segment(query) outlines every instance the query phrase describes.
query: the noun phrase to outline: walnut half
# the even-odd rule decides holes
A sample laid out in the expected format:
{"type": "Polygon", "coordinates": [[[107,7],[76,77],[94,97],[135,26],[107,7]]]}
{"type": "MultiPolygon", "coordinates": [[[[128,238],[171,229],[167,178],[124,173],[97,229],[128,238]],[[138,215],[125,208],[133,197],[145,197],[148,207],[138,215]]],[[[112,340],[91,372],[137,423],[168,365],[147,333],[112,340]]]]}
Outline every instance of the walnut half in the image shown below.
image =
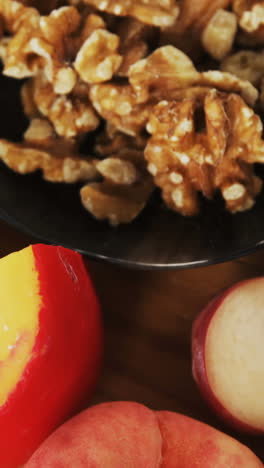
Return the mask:
{"type": "Polygon", "coordinates": [[[257,0],[232,0],[233,11],[237,14],[239,25],[241,29],[242,33],[242,41],[246,42],[250,41],[251,45],[264,44],[264,2],[257,0]]]}
{"type": "Polygon", "coordinates": [[[114,152],[109,154],[105,159],[96,164],[96,168],[103,178],[102,182],[95,183],[84,186],[81,190],[81,197],[84,207],[96,218],[102,220],[107,220],[113,225],[117,225],[123,223],[128,223],[135,219],[141,212],[146,205],[154,189],[152,178],[146,171],[143,150],[134,149],[128,146],[118,148],[118,143],[111,146],[117,148],[114,152]]]}
{"type": "Polygon", "coordinates": [[[119,16],[131,16],[136,18],[143,23],[161,27],[166,27],[173,24],[179,13],[178,0],[118,0],[120,1],[112,0],[83,0],[83,2],[94,6],[99,10],[104,11],[119,16]]]}
{"type": "Polygon", "coordinates": [[[96,129],[100,122],[89,100],[88,94],[89,90],[86,84],[77,83],[71,93],[67,95],[59,95],[55,93],[51,84],[42,75],[29,80],[22,88],[22,98],[26,112],[30,117],[35,116],[37,112],[42,116],[46,117],[53,125],[58,135],[67,138],[73,138],[96,129]]]}
{"type": "Polygon", "coordinates": [[[10,168],[14,171],[20,174],[28,174],[40,170],[43,172],[43,178],[48,181],[55,182],[74,183],[80,181],[87,181],[96,179],[98,173],[92,160],[88,158],[81,158],[78,154],[74,154],[65,152],[63,157],[56,154],[56,140],[53,145],[46,148],[38,148],[28,143],[17,144],[8,142],[5,140],[0,140],[0,159],[10,168]]]}
{"type": "Polygon", "coordinates": [[[255,176],[253,164],[264,160],[264,143],[262,139],[262,125],[260,120],[238,95],[221,93],[212,88],[200,102],[196,99],[187,99],[181,102],[174,101],[170,102],[164,101],[156,106],[150,119],[147,129],[152,135],[147,145],[145,152],[149,172],[154,176],[155,183],[161,188],[163,198],[168,207],[186,216],[191,216],[199,213],[200,208],[198,198],[199,191],[207,198],[212,198],[217,190],[220,190],[225,200],[227,209],[232,212],[237,212],[250,208],[254,203],[255,198],[262,186],[260,179],[255,176]],[[197,120],[196,116],[202,109],[205,114],[204,125],[201,125],[201,117],[197,120]]]}

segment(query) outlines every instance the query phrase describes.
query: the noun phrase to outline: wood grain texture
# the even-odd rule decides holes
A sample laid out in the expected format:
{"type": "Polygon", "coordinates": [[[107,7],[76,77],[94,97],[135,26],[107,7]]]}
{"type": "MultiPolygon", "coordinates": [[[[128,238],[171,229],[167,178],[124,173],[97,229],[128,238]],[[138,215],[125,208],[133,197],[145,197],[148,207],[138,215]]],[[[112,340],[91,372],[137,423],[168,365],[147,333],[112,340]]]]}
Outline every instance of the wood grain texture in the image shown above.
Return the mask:
{"type": "MultiPolygon", "coordinates": [[[[127,270],[103,263],[87,262],[102,304],[105,329],[105,355],[103,372],[94,398],[93,403],[111,400],[134,400],[145,404],[155,409],[178,411],[208,423],[237,438],[250,447],[264,461],[264,447],[263,438],[245,436],[230,430],[216,418],[203,401],[193,380],[191,370],[191,333],[192,321],[211,298],[222,289],[242,279],[262,275],[264,271],[264,251],[236,261],[200,269],[165,272],[148,272],[127,270]]],[[[1,223],[0,236],[0,253],[2,257],[35,241],[1,223]]]]}

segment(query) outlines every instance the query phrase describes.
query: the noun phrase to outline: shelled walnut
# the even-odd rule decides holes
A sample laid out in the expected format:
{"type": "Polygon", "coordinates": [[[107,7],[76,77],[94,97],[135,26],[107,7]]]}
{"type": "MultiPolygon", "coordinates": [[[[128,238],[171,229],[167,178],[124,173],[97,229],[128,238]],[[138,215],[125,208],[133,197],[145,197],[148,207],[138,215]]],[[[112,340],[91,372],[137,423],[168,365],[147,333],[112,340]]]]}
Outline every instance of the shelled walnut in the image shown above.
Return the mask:
{"type": "MultiPolygon", "coordinates": [[[[76,8],[72,6],[62,7],[53,11],[47,16],[41,16],[36,9],[25,7],[17,2],[11,0],[7,0],[10,4],[10,10],[17,3],[23,8],[25,18],[20,28],[12,24],[7,30],[15,33],[8,44],[4,59],[4,74],[16,78],[24,78],[34,76],[41,71],[52,85],[56,94],[66,94],[72,91],[78,80],[78,76],[88,83],[96,83],[109,80],[120,66],[122,58],[117,51],[119,44],[119,37],[107,31],[105,21],[96,14],[80,14],[76,8]]],[[[7,23],[11,23],[9,11],[2,11],[3,18],[7,23]]]]}
{"type": "Polygon", "coordinates": [[[264,51],[258,51],[242,50],[227,57],[221,64],[221,70],[232,74],[238,77],[243,80],[246,80],[250,82],[255,86],[259,85],[261,80],[264,75],[264,51]]]}
{"type": "Polygon", "coordinates": [[[144,130],[150,113],[153,106],[151,102],[139,104],[131,86],[126,84],[105,83],[107,84],[95,85],[91,87],[89,95],[92,103],[98,114],[110,123],[115,129],[128,135],[135,136],[144,130]]]}
{"type": "Polygon", "coordinates": [[[263,52],[259,50],[237,50],[237,44],[248,43],[252,46],[262,44],[264,37],[263,17],[264,2],[243,0],[126,0],[117,2],[109,0],[0,0],[0,57],[4,67],[3,74],[19,80],[29,78],[21,87],[22,105],[30,124],[21,143],[0,142],[0,159],[20,174],[41,170],[46,180],[66,183],[85,182],[80,194],[83,206],[97,219],[107,220],[113,225],[131,221],[142,212],[157,185],[168,207],[184,215],[196,215],[200,210],[198,192],[212,200],[217,192],[221,192],[230,213],[251,208],[263,183],[254,173],[254,162],[264,163],[261,120],[252,110],[264,108],[263,52]],[[87,143],[88,155],[83,155],[87,143]]]}
{"type": "Polygon", "coordinates": [[[114,185],[108,182],[96,183],[88,184],[81,189],[81,199],[84,207],[98,220],[108,220],[112,226],[116,226],[123,223],[129,223],[139,216],[139,215],[145,207],[153,191],[153,183],[147,176],[135,185],[123,186],[114,185]]]}
{"type": "MultiPolygon", "coordinates": [[[[197,1],[189,0],[185,0],[180,3],[180,14],[172,26],[162,29],[160,37],[160,45],[165,45],[169,44],[179,48],[197,62],[201,57],[203,53],[203,49],[201,40],[203,32],[210,21],[219,9],[226,9],[232,0],[201,0],[197,1]]],[[[215,49],[217,46],[218,38],[215,38],[215,49]]]]}
{"type": "Polygon", "coordinates": [[[122,147],[119,151],[110,155],[105,159],[97,163],[96,167],[103,178],[103,182],[88,184],[81,189],[81,197],[84,207],[95,217],[102,220],[106,219],[113,225],[130,222],[137,217],[146,205],[154,189],[152,178],[146,171],[143,152],[139,150],[122,147]]]}
{"type": "Polygon", "coordinates": [[[198,82],[200,75],[191,60],[182,52],[178,49],[172,46],[165,46],[157,49],[150,55],[146,58],[139,61],[129,68],[129,81],[137,98],[137,102],[145,102],[150,99],[152,94],[161,94],[166,90],[170,90],[188,87],[198,82]]]}
{"type": "Polygon", "coordinates": [[[59,95],[55,93],[51,84],[43,76],[39,76],[28,81],[22,89],[22,97],[27,115],[34,117],[37,113],[48,118],[53,125],[58,135],[63,137],[70,138],[95,130],[99,124],[99,120],[89,100],[88,94],[89,90],[86,84],[82,83],[77,83],[71,93],[67,95],[59,95]]]}
{"type": "Polygon", "coordinates": [[[247,38],[250,43],[255,45],[260,44],[264,45],[264,2],[257,0],[233,0],[232,3],[233,11],[237,14],[238,18],[239,25],[244,35],[244,42],[247,42],[247,38]]]}
{"type": "Polygon", "coordinates": [[[262,138],[262,125],[258,116],[248,107],[239,95],[220,93],[213,89],[207,93],[202,106],[196,99],[187,99],[181,102],[174,101],[170,102],[165,101],[161,102],[155,107],[147,127],[148,131],[152,134],[145,151],[145,156],[148,162],[148,170],[154,177],[155,183],[161,188],[163,198],[168,207],[184,215],[191,216],[199,213],[200,208],[198,198],[199,191],[207,198],[212,198],[218,189],[225,200],[227,209],[232,212],[242,211],[250,208],[254,204],[255,198],[262,186],[261,180],[254,175],[253,163],[264,161],[264,142],[262,138]],[[201,125],[201,119],[200,112],[204,112],[204,125],[201,125]]]}
{"type": "Polygon", "coordinates": [[[120,39],[120,45],[119,50],[122,57],[122,62],[120,67],[117,72],[118,76],[128,77],[129,67],[149,54],[148,53],[155,42],[155,38],[158,34],[157,28],[144,24],[133,18],[122,18],[117,25],[116,32],[120,39]]]}
{"type": "Polygon", "coordinates": [[[4,60],[5,69],[4,73],[15,78],[24,78],[33,75],[37,70],[39,59],[40,58],[31,56],[29,61],[28,49],[31,38],[38,29],[40,18],[40,14],[36,9],[27,7],[22,4],[18,1],[12,0],[0,0],[0,17],[2,25],[2,34],[4,40],[5,38],[4,34],[8,34],[8,40],[5,44],[5,48],[4,53],[1,54],[1,59],[4,60]]]}
{"type": "Polygon", "coordinates": [[[218,71],[198,72],[189,58],[179,50],[171,46],[165,46],[158,49],[146,58],[131,66],[129,72],[129,84],[108,83],[92,86],[90,90],[90,98],[93,105],[99,114],[117,130],[133,136],[137,135],[143,131],[154,106],[161,100],[165,99],[169,100],[187,93],[190,86],[211,87],[230,92],[235,92],[241,95],[250,105],[254,105],[258,97],[258,91],[250,82],[242,80],[228,73],[218,71]]]}
{"type": "Polygon", "coordinates": [[[237,30],[237,18],[235,14],[231,12],[222,9],[218,9],[215,13],[211,18],[206,26],[203,31],[202,36],[202,43],[206,51],[215,59],[220,61],[226,57],[231,51],[234,43],[235,37],[237,30]]]}
{"type": "Polygon", "coordinates": [[[241,80],[235,76],[218,70],[203,72],[198,72],[193,63],[184,53],[172,46],[165,46],[158,49],[146,58],[138,62],[132,66],[129,71],[129,81],[136,96],[137,102],[147,102],[150,98],[155,99],[170,99],[170,93],[173,98],[173,90],[184,89],[193,86],[205,86],[214,87],[220,90],[239,93],[250,105],[254,105],[258,97],[258,92],[254,86],[248,81],[241,80]]]}
{"type": "Polygon", "coordinates": [[[98,219],[106,219],[113,225],[130,222],[139,215],[146,205],[154,189],[152,177],[146,170],[146,163],[143,150],[145,146],[146,141],[143,136],[137,139],[118,133],[110,137],[104,132],[98,138],[95,148],[98,154],[104,157],[96,163],[96,169],[103,178],[102,182],[95,183],[84,186],[81,190],[81,196],[82,202],[85,207],[92,215],[98,219]]]}
{"type": "Polygon", "coordinates": [[[38,27],[40,14],[35,8],[31,8],[25,5],[18,0],[0,0],[0,14],[2,30],[2,34],[6,32],[12,35],[19,32],[20,28],[26,27],[31,28],[38,27]]]}
{"type": "Polygon", "coordinates": [[[90,84],[104,82],[110,80],[121,65],[122,59],[121,55],[118,54],[119,38],[116,34],[113,34],[103,29],[99,29],[94,31],[81,47],[77,55],[74,63],[74,67],[83,81],[90,84]]]}
{"type": "Polygon", "coordinates": [[[21,143],[12,143],[2,139],[0,141],[0,159],[10,168],[16,172],[22,174],[26,174],[41,170],[43,174],[44,179],[51,182],[57,182],[74,183],[78,181],[84,181],[95,180],[98,175],[96,168],[96,161],[92,158],[80,156],[75,142],[72,140],[61,139],[56,136],[54,131],[50,124],[45,120],[41,119],[34,119],[31,124],[25,135],[25,140],[21,143]]]}
{"type": "Polygon", "coordinates": [[[119,0],[118,2],[115,0],[83,0],[83,3],[94,6],[100,10],[119,16],[132,16],[144,23],[156,26],[163,27],[169,26],[173,24],[179,13],[178,0],[119,0]]]}

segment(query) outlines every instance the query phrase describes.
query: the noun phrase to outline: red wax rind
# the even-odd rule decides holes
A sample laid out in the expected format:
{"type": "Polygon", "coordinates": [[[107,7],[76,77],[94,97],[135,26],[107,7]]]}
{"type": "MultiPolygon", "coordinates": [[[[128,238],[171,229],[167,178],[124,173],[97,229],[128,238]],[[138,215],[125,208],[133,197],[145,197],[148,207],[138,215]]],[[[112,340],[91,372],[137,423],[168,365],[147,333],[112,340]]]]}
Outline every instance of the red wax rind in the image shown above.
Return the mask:
{"type": "MultiPolygon", "coordinates": [[[[32,245],[36,269],[38,273],[39,291],[41,298],[41,305],[38,311],[38,329],[31,355],[20,380],[0,409],[0,468],[16,468],[26,462],[43,440],[59,425],[82,408],[88,400],[95,385],[100,367],[102,344],[99,304],[81,255],[65,248],[45,245],[32,245]]],[[[13,293],[16,294],[16,283],[19,279],[19,271],[14,279],[13,293]]]]}

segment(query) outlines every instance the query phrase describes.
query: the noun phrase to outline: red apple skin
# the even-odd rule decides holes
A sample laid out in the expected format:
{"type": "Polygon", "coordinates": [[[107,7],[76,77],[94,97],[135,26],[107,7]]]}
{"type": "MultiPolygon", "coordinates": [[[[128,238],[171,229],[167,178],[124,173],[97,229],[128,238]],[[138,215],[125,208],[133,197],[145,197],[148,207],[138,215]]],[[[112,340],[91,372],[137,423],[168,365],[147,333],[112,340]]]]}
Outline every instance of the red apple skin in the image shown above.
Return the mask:
{"type": "Polygon", "coordinates": [[[192,333],[192,369],[193,377],[196,382],[201,393],[205,400],[211,408],[218,416],[221,419],[231,427],[239,432],[254,435],[262,435],[263,431],[257,429],[239,420],[226,409],[217,398],[211,388],[208,379],[205,363],[205,344],[208,330],[211,320],[218,309],[227,296],[234,291],[250,281],[255,281],[251,279],[239,282],[225,291],[213,298],[201,313],[197,317],[193,324],[192,333]]]}
{"type": "MultiPolygon", "coordinates": [[[[24,370],[23,376],[0,410],[0,468],[17,468],[25,463],[40,444],[54,429],[82,408],[94,389],[100,366],[102,347],[101,327],[98,301],[81,256],[77,253],[64,248],[36,244],[33,249],[41,287],[42,304],[39,314],[39,329],[30,361],[24,370]]],[[[19,282],[19,278],[13,280],[19,282]]]]}

